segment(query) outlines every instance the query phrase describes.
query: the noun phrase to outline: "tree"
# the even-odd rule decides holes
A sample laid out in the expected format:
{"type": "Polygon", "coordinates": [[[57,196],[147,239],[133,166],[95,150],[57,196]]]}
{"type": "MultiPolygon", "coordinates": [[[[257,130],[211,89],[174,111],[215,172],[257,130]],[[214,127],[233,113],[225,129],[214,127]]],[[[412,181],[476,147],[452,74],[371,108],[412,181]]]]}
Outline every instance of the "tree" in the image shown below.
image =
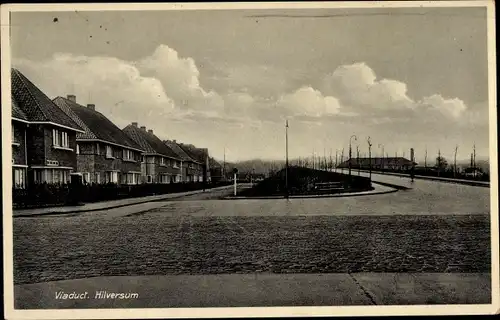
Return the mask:
{"type": "Polygon", "coordinates": [[[443,157],[442,156],[438,156],[436,159],[436,168],[439,170],[445,170],[447,168],[448,164],[447,160],[443,157]]]}

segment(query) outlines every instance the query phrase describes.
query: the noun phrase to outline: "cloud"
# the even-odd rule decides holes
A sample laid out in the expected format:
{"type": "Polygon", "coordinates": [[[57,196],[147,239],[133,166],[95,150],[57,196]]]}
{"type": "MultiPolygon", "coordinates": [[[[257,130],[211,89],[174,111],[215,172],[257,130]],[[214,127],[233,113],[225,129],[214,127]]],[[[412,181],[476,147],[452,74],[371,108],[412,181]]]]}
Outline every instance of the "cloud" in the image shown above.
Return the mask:
{"type": "Polygon", "coordinates": [[[162,83],[166,94],[174,100],[179,107],[185,110],[191,109],[204,111],[208,110],[215,111],[223,111],[224,104],[224,100],[217,92],[211,91],[206,91],[200,84],[200,73],[193,59],[189,57],[184,58],[180,57],[177,51],[165,45],[159,45],[151,56],[146,57],[134,64],[140,71],[142,75],[154,77],[162,83]]]}
{"type": "Polygon", "coordinates": [[[95,103],[97,110],[109,115],[121,125],[127,124],[133,119],[142,119],[145,115],[152,117],[170,116],[174,114],[175,105],[173,100],[167,96],[161,82],[155,78],[143,76],[137,68],[125,61],[110,57],[95,57],[77,56],[66,54],[55,54],[49,61],[35,62],[28,60],[17,60],[14,65],[43,90],[49,97],[62,96],[69,94],[75,94],[80,104],[95,103]]]}
{"type": "Polygon", "coordinates": [[[329,96],[324,96],[321,92],[310,87],[303,87],[290,94],[283,95],[277,102],[277,107],[283,111],[284,115],[289,116],[297,116],[320,117],[329,115],[338,114],[340,110],[340,106],[339,102],[335,97],[329,96]]]}
{"type": "Polygon", "coordinates": [[[362,112],[371,116],[371,117],[380,115],[382,118],[386,117],[389,113],[396,118],[401,116],[408,117],[412,117],[423,115],[430,117],[441,115],[450,119],[457,119],[462,115],[467,108],[464,102],[457,98],[448,99],[436,94],[423,98],[419,101],[415,101],[408,96],[406,84],[397,80],[387,79],[382,79],[378,80],[376,74],[369,66],[364,63],[354,63],[356,64],[340,66],[324,78],[322,89],[323,94],[334,96],[338,98],[342,105],[348,105],[347,109],[362,112]]]}
{"type": "MultiPolygon", "coordinates": [[[[364,63],[339,66],[319,80],[322,85],[302,84],[295,87],[289,81],[296,83],[303,73],[296,73],[291,80],[273,69],[258,68],[244,78],[245,72],[234,70],[230,73],[239,79],[236,85],[224,90],[210,90],[202,85],[200,68],[192,58],[181,56],[176,50],[161,44],[154,52],[135,61],[121,60],[113,57],[87,56],[59,53],[44,61],[16,60],[15,65],[50,97],[76,94],[79,104],[95,103],[97,109],[121,127],[134,121],[151,128],[162,138],[172,138],[204,146],[218,151],[223,144],[240,151],[243,157],[268,156],[281,155],[283,118],[290,119],[291,134],[297,144],[291,150],[299,155],[311,148],[323,149],[328,140],[329,148],[336,148],[349,139],[350,134],[365,135],[392,145],[406,142],[416,146],[416,141],[434,141],[443,145],[453,139],[458,141],[469,139],[460,133],[487,128],[487,102],[469,108],[461,99],[444,97],[438,93],[425,97],[409,98],[406,83],[390,79],[378,79],[373,69],[364,63]],[[263,86],[268,88],[261,92],[257,89],[263,86]],[[262,83],[255,85],[259,80],[262,72],[262,83]]],[[[478,133],[475,141],[486,139],[478,133]]]]}

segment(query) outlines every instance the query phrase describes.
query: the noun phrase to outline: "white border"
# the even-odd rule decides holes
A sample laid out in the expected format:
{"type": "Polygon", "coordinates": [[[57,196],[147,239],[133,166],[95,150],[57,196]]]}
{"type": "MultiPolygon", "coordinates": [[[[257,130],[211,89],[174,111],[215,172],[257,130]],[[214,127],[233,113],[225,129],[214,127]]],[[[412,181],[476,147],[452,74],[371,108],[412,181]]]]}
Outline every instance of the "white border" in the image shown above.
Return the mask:
{"type": "MultiPolygon", "coordinates": [[[[371,306],[313,307],[200,308],[144,309],[105,309],[41,310],[14,310],[13,287],[13,271],[12,224],[11,161],[2,161],[4,175],[3,179],[4,266],[5,318],[28,319],[52,319],[56,318],[73,319],[85,319],[102,318],[117,319],[140,318],[202,318],[251,317],[304,316],[405,315],[491,314],[499,313],[499,245],[498,232],[499,228],[498,215],[498,180],[493,178],[490,185],[491,195],[491,212],[492,304],[484,305],[371,306]]],[[[343,3],[327,2],[296,2],[282,3],[278,2],[258,3],[187,3],[165,4],[139,3],[117,4],[21,4],[1,5],[1,54],[2,72],[1,76],[3,93],[1,105],[10,106],[10,75],[9,68],[11,64],[9,34],[9,11],[101,11],[168,10],[261,9],[281,9],[306,8],[310,9],[331,8],[389,8],[436,7],[487,7],[488,37],[489,91],[490,166],[491,177],[498,177],[497,158],[496,74],[495,15],[493,1],[428,1],[424,2],[402,1],[392,2],[350,2],[343,3]]],[[[4,106],[2,110],[3,130],[10,130],[11,109],[4,106]]],[[[3,159],[9,159],[12,151],[8,135],[3,135],[3,159]]]]}

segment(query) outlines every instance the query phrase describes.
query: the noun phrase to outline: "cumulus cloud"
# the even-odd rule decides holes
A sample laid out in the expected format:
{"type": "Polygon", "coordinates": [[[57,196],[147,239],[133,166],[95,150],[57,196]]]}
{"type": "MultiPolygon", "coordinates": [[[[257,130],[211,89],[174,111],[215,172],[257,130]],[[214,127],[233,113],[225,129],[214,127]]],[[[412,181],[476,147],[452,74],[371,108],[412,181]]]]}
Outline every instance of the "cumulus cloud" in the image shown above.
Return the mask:
{"type": "Polygon", "coordinates": [[[288,116],[301,116],[318,117],[336,114],[338,114],[340,110],[340,106],[339,102],[335,97],[329,96],[324,96],[321,92],[310,87],[303,87],[290,94],[283,95],[277,102],[277,106],[288,116]]]}
{"type": "Polygon", "coordinates": [[[387,79],[382,79],[378,80],[376,74],[369,66],[364,63],[354,63],[356,64],[340,66],[336,69],[324,79],[322,86],[322,93],[337,97],[342,105],[347,105],[356,110],[362,111],[371,115],[380,115],[383,117],[387,116],[387,112],[391,112],[395,117],[402,115],[412,117],[428,112],[426,116],[432,116],[438,114],[454,119],[460,117],[467,108],[464,102],[457,98],[447,99],[437,94],[423,98],[419,101],[415,101],[408,96],[406,84],[397,80],[387,79]]]}
{"type": "Polygon", "coordinates": [[[153,77],[159,80],[163,85],[166,94],[173,99],[180,108],[200,110],[222,111],[224,106],[224,100],[217,92],[211,91],[206,91],[200,84],[200,73],[193,59],[189,57],[184,58],[179,56],[178,52],[171,48],[165,45],[159,45],[152,55],[134,63],[143,75],[153,77]]]}
{"type": "MultiPolygon", "coordinates": [[[[469,108],[459,98],[446,98],[438,94],[413,99],[409,97],[406,84],[393,79],[378,79],[374,71],[365,63],[339,66],[321,80],[322,84],[317,86],[309,84],[291,85],[297,79],[277,78],[277,73],[264,68],[258,68],[245,79],[244,72],[233,70],[229,81],[237,76],[239,82],[226,90],[208,90],[200,80],[200,69],[192,58],[180,55],[176,50],[165,45],[161,45],[149,55],[135,61],[122,60],[112,57],[86,56],[67,54],[57,54],[45,61],[16,60],[15,65],[51,98],[74,93],[81,104],[96,103],[96,108],[121,127],[136,121],[152,129],[161,137],[171,137],[218,149],[222,140],[245,146],[256,139],[272,143],[267,137],[272,136],[279,140],[282,135],[276,123],[288,118],[295,129],[291,134],[297,134],[294,141],[303,141],[306,146],[311,137],[324,136],[324,141],[346,141],[355,129],[359,135],[364,130],[375,139],[390,141],[395,138],[395,131],[410,137],[426,135],[433,131],[436,136],[446,136],[436,130],[450,130],[442,123],[459,123],[463,128],[477,126],[488,118],[487,109],[481,106],[469,108]],[[261,80],[264,87],[276,86],[258,93],[253,83],[261,80]],[[201,127],[204,133],[199,135],[201,127]]],[[[277,141],[267,152],[276,149],[281,142],[277,141]]],[[[321,140],[315,139],[318,148],[323,148],[321,140]]],[[[294,77],[301,77],[300,71],[294,77]]],[[[291,76],[296,70],[290,70],[291,76]]]]}
{"type": "Polygon", "coordinates": [[[17,60],[14,65],[36,84],[40,86],[49,97],[62,96],[69,94],[75,94],[79,103],[95,103],[97,109],[111,115],[121,125],[128,123],[132,119],[139,119],[146,115],[159,116],[172,115],[175,108],[174,100],[167,96],[161,82],[157,78],[143,76],[137,68],[125,61],[110,57],[95,57],[77,56],[66,54],[55,54],[49,61],[35,62],[28,60],[17,60]]]}

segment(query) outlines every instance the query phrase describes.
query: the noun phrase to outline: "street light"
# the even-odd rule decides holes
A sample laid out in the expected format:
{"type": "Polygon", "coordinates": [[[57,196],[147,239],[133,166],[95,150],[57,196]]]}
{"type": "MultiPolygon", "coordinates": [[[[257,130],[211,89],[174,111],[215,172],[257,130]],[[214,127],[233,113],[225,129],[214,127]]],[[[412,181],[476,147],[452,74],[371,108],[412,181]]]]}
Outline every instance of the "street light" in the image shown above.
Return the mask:
{"type": "Polygon", "coordinates": [[[351,178],[351,166],[352,150],[352,139],[353,137],[356,142],[357,140],[357,139],[356,135],[351,135],[350,139],[349,140],[349,160],[348,158],[349,164],[349,178],[351,178]]]}
{"type": "Polygon", "coordinates": [[[372,148],[371,138],[369,137],[368,136],[367,140],[369,151],[369,176],[371,181],[372,164],[371,163],[371,146],[372,148]]]}
{"type": "Polygon", "coordinates": [[[286,120],[285,132],[286,134],[286,163],[285,180],[286,196],[287,200],[289,196],[288,179],[288,128],[289,128],[288,124],[288,120],[286,120]]]}

